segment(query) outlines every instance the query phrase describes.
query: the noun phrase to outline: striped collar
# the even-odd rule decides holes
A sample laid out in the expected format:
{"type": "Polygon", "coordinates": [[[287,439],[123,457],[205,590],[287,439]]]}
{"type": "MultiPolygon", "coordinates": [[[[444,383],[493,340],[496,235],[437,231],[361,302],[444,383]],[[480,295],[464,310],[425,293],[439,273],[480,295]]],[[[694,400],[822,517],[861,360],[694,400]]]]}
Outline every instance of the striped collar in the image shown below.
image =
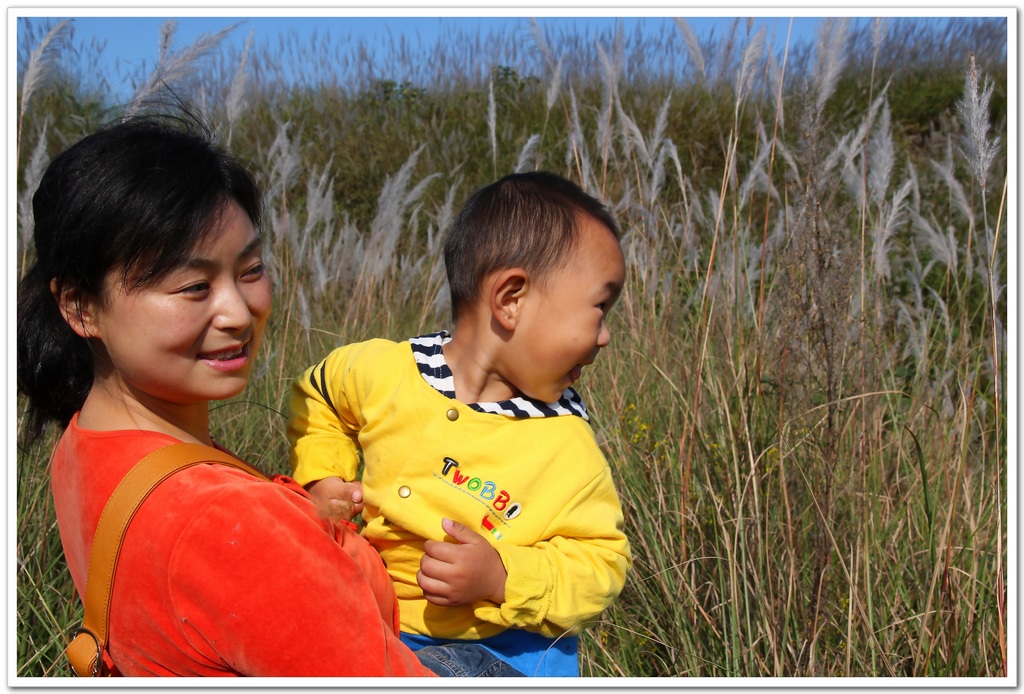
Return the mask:
{"type": "MultiPolygon", "coordinates": [[[[467,403],[469,407],[479,412],[497,414],[518,418],[545,417],[568,415],[576,415],[589,422],[589,417],[584,402],[578,393],[571,387],[565,390],[558,402],[548,403],[522,396],[498,402],[467,403]]],[[[453,374],[446,362],[442,350],[442,345],[453,339],[447,330],[409,339],[416,362],[423,379],[437,391],[449,398],[455,399],[454,382],[453,374]]]]}

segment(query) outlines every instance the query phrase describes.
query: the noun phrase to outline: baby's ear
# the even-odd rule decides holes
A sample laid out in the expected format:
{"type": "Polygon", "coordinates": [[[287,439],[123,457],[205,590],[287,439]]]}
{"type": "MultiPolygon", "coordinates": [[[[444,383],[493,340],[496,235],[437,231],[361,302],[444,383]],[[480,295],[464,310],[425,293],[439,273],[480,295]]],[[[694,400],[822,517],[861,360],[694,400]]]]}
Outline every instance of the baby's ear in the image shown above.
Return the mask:
{"type": "Polygon", "coordinates": [[[488,297],[490,311],[493,318],[506,330],[513,331],[518,321],[522,302],[530,285],[529,274],[521,268],[508,268],[497,272],[492,275],[488,284],[488,297]]]}
{"type": "Polygon", "coordinates": [[[98,337],[96,320],[98,309],[97,303],[93,298],[77,288],[65,287],[60,287],[56,279],[52,279],[50,285],[50,290],[56,301],[64,319],[74,332],[81,337],[85,338],[98,337]]]}

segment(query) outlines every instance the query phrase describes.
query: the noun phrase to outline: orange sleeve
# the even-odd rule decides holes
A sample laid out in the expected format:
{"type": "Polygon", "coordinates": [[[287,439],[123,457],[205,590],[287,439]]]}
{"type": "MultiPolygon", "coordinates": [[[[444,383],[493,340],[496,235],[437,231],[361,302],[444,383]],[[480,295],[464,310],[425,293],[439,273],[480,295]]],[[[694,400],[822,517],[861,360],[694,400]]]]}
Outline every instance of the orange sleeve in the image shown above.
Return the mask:
{"type": "Polygon", "coordinates": [[[241,675],[270,677],[319,676],[434,676],[398,638],[396,601],[389,577],[377,553],[349,525],[331,524],[317,517],[311,501],[276,484],[249,484],[243,494],[231,489],[214,497],[181,535],[168,570],[176,623],[188,632],[189,640],[200,652],[206,651],[241,675]]]}

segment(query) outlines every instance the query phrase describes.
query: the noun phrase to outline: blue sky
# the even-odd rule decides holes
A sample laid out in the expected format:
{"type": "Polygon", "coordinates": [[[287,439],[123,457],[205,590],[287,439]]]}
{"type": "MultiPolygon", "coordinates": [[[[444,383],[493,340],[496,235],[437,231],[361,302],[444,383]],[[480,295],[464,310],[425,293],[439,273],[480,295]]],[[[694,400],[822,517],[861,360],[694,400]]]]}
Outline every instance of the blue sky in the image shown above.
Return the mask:
{"type": "MultiPolygon", "coordinates": [[[[419,7],[386,8],[383,4],[375,8],[257,8],[223,7],[207,10],[192,8],[80,8],[74,16],[74,41],[86,45],[93,39],[106,41],[102,56],[108,66],[104,73],[109,78],[118,73],[111,65],[132,66],[144,63],[150,69],[156,62],[161,27],[169,18],[177,21],[174,48],[186,47],[202,34],[213,34],[238,22],[244,21],[225,41],[240,48],[252,28],[256,44],[292,33],[299,37],[329,31],[333,40],[350,36],[362,38],[370,45],[404,35],[415,45],[431,46],[443,29],[455,27],[470,32],[486,33],[492,29],[508,30],[511,24],[526,29],[531,16],[543,26],[559,27],[572,24],[576,31],[599,31],[621,21],[628,35],[636,27],[662,28],[676,16],[684,16],[698,35],[725,34],[736,16],[756,16],[756,27],[766,27],[768,38],[781,48],[792,20],[791,44],[813,40],[823,14],[870,17],[880,13],[903,16],[971,14],[949,8],[926,10],[907,8],[818,8],[775,7],[722,8],[715,10],[678,7],[660,8],[525,8],[505,7],[496,9],[419,7]],[[372,16],[383,11],[396,16],[386,17],[372,16]]],[[[67,16],[68,9],[43,10],[14,8],[9,14],[32,17],[35,24],[42,24],[42,17],[51,17],[53,22],[67,16]]],[[[111,84],[113,88],[127,90],[126,86],[111,84]]]]}
{"type": "MultiPolygon", "coordinates": [[[[486,30],[525,22],[532,15],[480,16],[421,16],[385,17],[333,15],[295,16],[262,16],[240,13],[215,16],[156,15],[141,17],[75,15],[76,36],[85,39],[96,37],[108,40],[107,50],[127,58],[155,58],[157,41],[163,22],[172,18],[178,22],[178,36],[181,43],[189,43],[202,34],[215,32],[243,19],[247,23],[236,33],[242,39],[252,27],[259,38],[294,31],[301,35],[327,29],[339,34],[352,31],[368,37],[385,37],[389,32],[396,35],[402,34],[427,40],[437,35],[442,27],[446,25],[486,30]]],[[[536,17],[543,24],[572,24],[598,28],[612,25],[621,18],[627,25],[662,22],[664,18],[654,17],[600,16],[588,14],[565,17],[536,17]]],[[[699,35],[712,30],[725,31],[732,17],[686,17],[699,35]]],[[[820,17],[794,17],[794,34],[799,37],[812,37],[820,17]]],[[[785,36],[789,17],[763,18],[759,22],[785,36]]],[[[673,17],[678,15],[670,13],[661,17],[673,17]]]]}
{"type": "MultiPolygon", "coordinates": [[[[85,45],[93,38],[107,41],[102,56],[109,64],[134,65],[143,60],[149,68],[156,63],[161,26],[169,19],[176,19],[175,48],[187,46],[202,34],[213,34],[239,21],[245,21],[226,41],[241,46],[252,28],[256,43],[292,32],[299,36],[329,30],[332,37],[358,36],[371,45],[378,39],[383,42],[390,36],[406,35],[413,42],[429,46],[444,28],[454,26],[470,31],[485,33],[490,29],[507,28],[512,24],[528,27],[528,18],[532,16],[543,26],[573,25],[577,30],[610,27],[621,19],[628,34],[637,22],[643,27],[662,26],[683,12],[698,36],[712,31],[727,32],[733,17],[749,15],[735,10],[722,12],[720,17],[709,16],[707,11],[678,8],[639,11],[599,9],[578,10],[562,8],[559,16],[550,16],[554,10],[505,8],[498,10],[405,7],[386,10],[391,14],[404,16],[372,17],[372,10],[351,8],[315,8],[303,10],[307,16],[299,16],[296,11],[279,8],[226,8],[205,11],[192,8],[147,10],[117,7],[105,10],[81,9],[74,16],[74,40],[85,45]]],[[[774,18],[765,14],[757,20],[780,45],[785,39],[790,19],[785,10],[773,10],[774,18]]],[[[813,39],[820,17],[807,15],[806,10],[794,10],[799,16],[793,17],[793,41],[813,39]]],[[[21,16],[30,16],[38,26],[43,20],[34,17],[53,16],[53,21],[68,16],[59,10],[44,11],[29,9],[12,11],[21,16]]]]}

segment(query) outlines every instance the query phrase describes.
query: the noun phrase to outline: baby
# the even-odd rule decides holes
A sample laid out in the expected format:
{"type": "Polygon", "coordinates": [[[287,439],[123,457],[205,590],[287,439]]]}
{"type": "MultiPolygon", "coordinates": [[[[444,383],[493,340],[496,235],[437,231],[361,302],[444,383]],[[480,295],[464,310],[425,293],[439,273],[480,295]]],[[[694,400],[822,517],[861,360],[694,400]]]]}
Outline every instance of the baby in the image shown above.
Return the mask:
{"type": "Polygon", "coordinates": [[[331,513],[348,517],[362,512],[364,535],[377,549],[391,574],[399,600],[403,641],[413,647],[472,639],[527,675],[578,676],[577,633],[620,594],[631,559],[620,505],[608,464],[596,442],[583,401],[572,385],[610,339],[606,318],[623,288],[625,269],[616,223],[602,205],[573,183],[548,172],[510,175],[473,193],[449,231],[444,248],[454,328],[398,343],[375,339],[338,348],[295,380],[289,427],[294,475],[331,513]]]}

